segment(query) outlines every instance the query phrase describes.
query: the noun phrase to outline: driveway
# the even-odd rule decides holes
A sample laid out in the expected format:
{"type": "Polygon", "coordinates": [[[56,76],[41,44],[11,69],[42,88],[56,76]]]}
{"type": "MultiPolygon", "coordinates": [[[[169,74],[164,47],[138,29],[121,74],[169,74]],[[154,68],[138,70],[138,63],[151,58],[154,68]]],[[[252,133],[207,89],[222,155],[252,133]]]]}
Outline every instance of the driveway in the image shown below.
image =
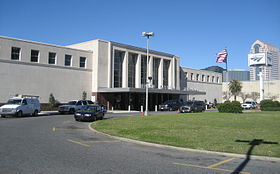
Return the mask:
{"type": "MultiPolygon", "coordinates": [[[[229,157],[202,153],[181,151],[142,145],[122,141],[91,131],[88,127],[89,123],[79,122],[75,122],[72,115],[53,115],[51,116],[15,118],[0,118],[0,174],[93,174],[130,174],[134,173],[153,174],[160,173],[167,174],[176,173],[180,174],[182,173],[199,174],[204,173],[208,174],[218,173],[247,173],[262,174],[266,173],[273,174],[278,174],[280,170],[279,162],[273,162],[229,157]]],[[[107,114],[107,118],[124,116],[122,115],[107,114]]]]}

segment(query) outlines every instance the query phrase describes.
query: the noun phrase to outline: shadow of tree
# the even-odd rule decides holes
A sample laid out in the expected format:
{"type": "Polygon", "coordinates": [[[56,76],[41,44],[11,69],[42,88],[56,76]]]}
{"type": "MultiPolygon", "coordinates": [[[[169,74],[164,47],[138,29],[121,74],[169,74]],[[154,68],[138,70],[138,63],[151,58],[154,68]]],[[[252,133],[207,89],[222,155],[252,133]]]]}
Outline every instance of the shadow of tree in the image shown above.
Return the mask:
{"type": "Polygon", "coordinates": [[[262,139],[255,139],[251,141],[247,140],[237,140],[234,142],[248,143],[249,146],[250,144],[249,150],[247,151],[245,160],[236,168],[232,174],[240,174],[241,171],[242,173],[242,171],[246,166],[250,160],[251,155],[253,150],[255,146],[263,144],[278,144],[278,142],[273,142],[265,141],[262,139]]]}

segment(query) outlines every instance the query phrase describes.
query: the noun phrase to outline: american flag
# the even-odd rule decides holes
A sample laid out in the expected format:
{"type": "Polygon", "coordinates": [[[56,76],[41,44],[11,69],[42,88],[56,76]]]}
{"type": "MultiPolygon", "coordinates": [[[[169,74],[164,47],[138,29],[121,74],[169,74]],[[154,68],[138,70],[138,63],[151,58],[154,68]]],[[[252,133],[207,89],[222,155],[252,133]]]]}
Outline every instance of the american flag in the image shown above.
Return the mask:
{"type": "Polygon", "coordinates": [[[227,62],[227,56],[228,54],[226,49],[225,49],[220,52],[216,54],[217,58],[216,62],[218,63],[227,62]]]}

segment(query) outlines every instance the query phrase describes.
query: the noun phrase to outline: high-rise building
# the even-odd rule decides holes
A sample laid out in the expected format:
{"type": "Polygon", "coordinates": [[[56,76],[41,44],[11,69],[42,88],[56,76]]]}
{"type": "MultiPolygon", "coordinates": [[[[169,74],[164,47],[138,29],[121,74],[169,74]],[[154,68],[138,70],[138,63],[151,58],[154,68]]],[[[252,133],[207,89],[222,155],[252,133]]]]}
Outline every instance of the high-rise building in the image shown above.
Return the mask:
{"type": "Polygon", "coordinates": [[[272,45],[259,40],[258,40],[253,43],[249,53],[248,56],[248,64],[250,67],[250,80],[259,80],[259,75],[258,77],[259,72],[263,72],[264,78],[264,80],[279,80],[280,78],[280,53],[278,48],[272,45]]]}

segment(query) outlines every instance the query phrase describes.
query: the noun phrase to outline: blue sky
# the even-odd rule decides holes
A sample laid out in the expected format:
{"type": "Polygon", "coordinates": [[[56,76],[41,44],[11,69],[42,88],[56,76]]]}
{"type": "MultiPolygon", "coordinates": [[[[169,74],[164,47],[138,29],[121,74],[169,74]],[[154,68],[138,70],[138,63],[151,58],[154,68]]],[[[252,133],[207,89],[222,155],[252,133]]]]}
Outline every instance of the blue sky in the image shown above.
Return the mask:
{"type": "Polygon", "coordinates": [[[150,44],[151,49],[180,56],[181,60],[181,66],[199,69],[214,65],[225,67],[224,63],[215,63],[216,59],[215,54],[226,47],[229,53],[228,64],[228,69],[248,69],[247,60],[247,55],[253,42],[257,40],[262,40],[280,48],[280,0],[140,0],[79,0],[74,1],[70,0],[0,0],[0,35],[17,38],[59,45],[67,45],[95,39],[100,39],[122,43],[145,48],[146,46],[146,39],[140,35],[142,31],[151,31],[155,32],[155,37],[151,37],[150,44]]]}

